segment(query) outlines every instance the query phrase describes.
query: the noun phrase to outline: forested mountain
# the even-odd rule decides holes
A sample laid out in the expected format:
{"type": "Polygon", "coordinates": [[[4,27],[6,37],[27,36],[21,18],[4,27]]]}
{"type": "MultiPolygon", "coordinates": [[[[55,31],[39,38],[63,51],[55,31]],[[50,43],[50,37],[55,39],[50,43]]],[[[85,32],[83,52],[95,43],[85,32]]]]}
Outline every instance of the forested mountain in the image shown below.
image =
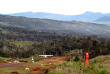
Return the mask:
{"type": "Polygon", "coordinates": [[[8,25],[13,26],[20,27],[33,30],[42,31],[52,32],[63,33],[79,34],[86,35],[96,35],[103,36],[107,37],[105,36],[110,36],[110,26],[102,25],[104,24],[89,23],[82,22],[72,21],[60,21],[56,20],[44,19],[33,18],[19,17],[14,16],[0,15],[0,23],[2,23],[4,25],[8,25]]]}
{"type": "Polygon", "coordinates": [[[46,39],[46,41],[58,38],[61,39],[65,38],[64,37],[64,35],[58,35],[54,33],[41,32],[37,31],[29,30],[21,28],[16,27],[6,26],[0,24],[0,40],[12,40],[25,41],[39,41],[37,42],[41,41],[45,41],[46,39]]]}

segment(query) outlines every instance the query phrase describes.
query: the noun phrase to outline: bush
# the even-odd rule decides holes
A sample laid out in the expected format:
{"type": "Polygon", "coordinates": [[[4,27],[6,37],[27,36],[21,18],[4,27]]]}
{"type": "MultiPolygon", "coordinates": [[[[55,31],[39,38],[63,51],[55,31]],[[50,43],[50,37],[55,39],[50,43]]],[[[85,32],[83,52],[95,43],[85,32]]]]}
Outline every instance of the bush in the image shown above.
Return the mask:
{"type": "Polygon", "coordinates": [[[0,62],[2,62],[3,61],[0,57],[0,62]]]}
{"type": "Polygon", "coordinates": [[[5,63],[7,63],[1,58],[0,57],[0,62],[5,63]]]}
{"type": "Polygon", "coordinates": [[[23,59],[19,59],[20,62],[29,62],[27,60],[23,59]]]}
{"type": "Polygon", "coordinates": [[[102,70],[98,73],[101,74],[108,74],[110,73],[106,70],[102,70]]]}
{"type": "Polygon", "coordinates": [[[34,57],[34,60],[35,62],[40,60],[42,58],[38,57],[34,57]]]}
{"type": "Polygon", "coordinates": [[[103,65],[100,65],[97,67],[102,68],[103,68],[103,65]]]}
{"type": "Polygon", "coordinates": [[[75,56],[74,62],[75,61],[76,62],[80,60],[78,56],[75,56]]]}
{"type": "Polygon", "coordinates": [[[70,58],[66,58],[65,61],[68,61],[66,62],[70,61],[70,58]]]}

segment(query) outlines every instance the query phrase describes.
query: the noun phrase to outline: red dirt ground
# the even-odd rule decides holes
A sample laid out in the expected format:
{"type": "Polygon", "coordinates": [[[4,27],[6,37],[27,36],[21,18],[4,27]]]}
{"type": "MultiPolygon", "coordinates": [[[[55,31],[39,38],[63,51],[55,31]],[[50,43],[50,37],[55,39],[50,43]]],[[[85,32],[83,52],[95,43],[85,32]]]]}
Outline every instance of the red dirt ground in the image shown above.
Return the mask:
{"type": "Polygon", "coordinates": [[[42,71],[46,70],[45,73],[46,74],[48,73],[48,70],[56,67],[55,65],[51,65],[53,63],[64,63],[66,58],[72,58],[74,57],[67,56],[64,56],[60,57],[51,57],[43,59],[42,59],[38,62],[49,63],[47,64],[52,63],[49,65],[47,65],[41,66],[31,70],[32,71],[34,71],[34,74],[39,74],[40,71],[42,71]]]}
{"type": "Polygon", "coordinates": [[[30,71],[34,71],[35,74],[39,74],[40,71],[44,71],[45,69],[45,74],[47,74],[49,69],[55,68],[57,66],[53,65],[47,65],[39,67],[38,67],[30,71]]]}
{"type": "Polygon", "coordinates": [[[39,59],[41,60],[39,62],[52,63],[63,63],[64,62],[66,58],[73,58],[69,56],[63,56],[61,57],[51,57],[43,59],[39,59]]]}

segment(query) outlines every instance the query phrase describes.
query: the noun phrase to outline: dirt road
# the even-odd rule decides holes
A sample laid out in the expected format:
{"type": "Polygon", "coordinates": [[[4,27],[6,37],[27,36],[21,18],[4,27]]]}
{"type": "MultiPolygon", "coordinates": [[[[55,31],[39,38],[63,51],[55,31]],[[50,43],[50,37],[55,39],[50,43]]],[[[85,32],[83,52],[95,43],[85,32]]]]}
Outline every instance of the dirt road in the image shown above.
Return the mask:
{"type": "Polygon", "coordinates": [[[39,74],[40,71],[42,71],[46,70],[44,74],[48,74],[48,70],[56,67],[55,65],[51,65],[54,63],[64,63],[66,58],[73,58],[71,56],[67,57],[68,56],[64,56],[60,57],[51,57],[43,59],[42,58],[39,62],[45,63],[50,65],[47,65],[46,65],[35,68],[30,71],[34,71],[34,74],[39,74]],[[50,63],[51,63],[51,64],[50,64],[50,63]]]}
{"type": "MultiPolygon", "coordinates": [[[[42,72],[46,71],[45,72],[44,74],[48,74],[49,69],[55,68],[57,66],[53,64],[56,63],[64,63],[66,58],[73,58],[69,56],[61,56],[63,57],[59,56],[61,57],[51,57],[43,59],[39,59],[41,60],[37,63],[39,63],[40,61],[41,65],[36,65],[37,61],[36,63],[25,63],[11,64],[1,64],[0,67],[1,68],[16,67],[22,66],[26,65],[28,67],[29,64],[33,64],[35,66],[31,68],[31,66],[29,67],[31,72],[34,74],[40,74],[38,73],[42,72]],[[43,64],[43,65],[42,66],[42,64],[43,64]]],[[[15,71],[19,74],[20,74],[19,71],[15,71]]],[[[9,74],[14,74],[12,72],[9,74]]],[[[21,71],[23,70],[21,69],[20,69],[21,71]]],[[[24,68],[23,69],[24,71],[24,68]]],[[[41,73],[41,74],[42,74],[43,73],[41,73]]]]}
{"type": "Polygon", "coordinates": [[[0,65],[0,68],[6,68],[11,67],[22,66],[30,63],[16,63],[14,64],[6,64],[0,65]]]}

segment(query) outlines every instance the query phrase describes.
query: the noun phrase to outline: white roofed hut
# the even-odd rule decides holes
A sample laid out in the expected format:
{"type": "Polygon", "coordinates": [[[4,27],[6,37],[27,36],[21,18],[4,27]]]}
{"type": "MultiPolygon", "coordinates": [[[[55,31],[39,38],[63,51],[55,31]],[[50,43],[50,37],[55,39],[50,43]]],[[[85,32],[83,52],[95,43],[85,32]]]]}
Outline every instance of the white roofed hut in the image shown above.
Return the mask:
{"type": "Polygon", "coordinates": [[[54,55],[39,55],[39,56],[47,58],[48,57],[52,57],[54,55]]]}

